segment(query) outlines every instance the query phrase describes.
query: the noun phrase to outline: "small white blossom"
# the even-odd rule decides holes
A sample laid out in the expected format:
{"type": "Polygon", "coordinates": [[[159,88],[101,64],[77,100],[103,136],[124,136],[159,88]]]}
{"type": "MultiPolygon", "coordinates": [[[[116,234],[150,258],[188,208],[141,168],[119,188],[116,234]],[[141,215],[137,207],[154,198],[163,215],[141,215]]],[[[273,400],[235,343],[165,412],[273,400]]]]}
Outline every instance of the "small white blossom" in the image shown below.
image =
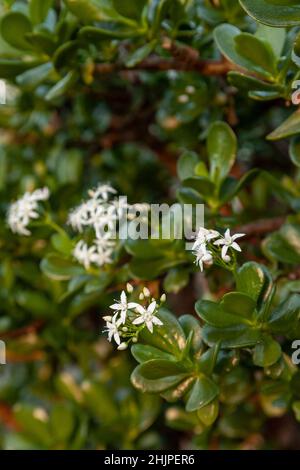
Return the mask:
{"type": "Polygon", "coordinates": [[[28,236],[32,233],[27,228],[31,220],[39,219],[39,215],[38,211],[39,207],[38,202],[43,201],[48,199],[50,194],[49,190],[46,186],[45,188],[37,189],[31,193],[27,192],[19,199],[15,202],[10,205],[7,216],[7,222],[11,230],[15,233],[22,235],[28,236]]]}
{"type": "Polygon", "coordinates": [[[79,263],[83,265],[88,270],[93,263],[99,267],[101,267],[106,264],[110,264],[113,262],[111,257],[112,253],[112,248],[105,248],[97,243],[98,241],[96,239],[93,245],[89,246],[81,239],[76,245],[73,251],[73,255],[79,263]]]}
{"type": "Polygon", "coordinates": [[[237,251],[241,252],[241,248],[235,240],[241,237],[245,236],[245,234],[238,233],[233,235],[230,234],[230,230],[228,229],[227,229],[224,235],[224,237],[214,242],[214,245],[221,246],[222,246],[221,255],[223,260],[226,262],[230,261],[230,257],[228,260],[228,257],[227,252],[229,248],[231,248],[237,251]]]}
{"type": "Polygon", "coordinates": [[[220,233],[214,230],[210,230],[206,229],[203,227],[201,227],[197,235],[195,242],[193,246],[193,249],[197,249],[199,247],[203,245],[205,245],[212,240],[220,236],[220,233]]]}
{"type": "Polygon", "coordinates": [[[125,324],[128,309],[134,309],[140,306],[138,304],[134,302],[129,302],[127,301],[127,297],[125,291],[122,291],[120,297],[120,301],[116,303],[111,305],[110,308],[115,311],[120,312],[120,316],[121,324],[125,324]]]}
{"type": "Polygon", "coordinates": [[[110,194],[115,194],[118,192],[109,184],[99,184],[98,187],[88,192],[89,196],[94,199],[102,199],[106,201],[109,199],[110,194]]]}
{"type": "Polygon", "coordinates": [[[201,272],[203,271],[203,265],[206,264],[210,265],[213,261],[213,257],[211,252],[210,251],[206,249],[204,245],[200,245],[202,246],[199,246],[195,253],[196,257],[195,263],[199,265],[201,272]]]}
{"type": "Polygon", "coordinates": [[[156,301],[154,301],[146,308],[142,307],[144,306],[139,305],[136,309],[140,316],[135,319],[132,323],[135,325],[138,325],[144,323],[150,332],[153,333],[153,325],[158,325],[160,326],[164,324],[161,321],[158,317],[154,315],[154,313],[156,309],[156,301]]]}
{"type": "Polygon", "coordinates": [[[74,257],[76,258],[79,263],[83,265],[86,269],[89,269],[91,264],[93,264],[95,261],[96,250],[96,246],[92,245],[90,248],[83,240],[80,240],[76,245],[73,252],[74,257]]]}
{"type": "Polygon", "coordinates": [[[108,333],[108,341],[111,342],[113,337],[115,342],[119,345],[121,344],[119,328],[121,324],[121,320],[119,319],[117,319],[117,315],[113,315],[115,316],[109,321],[107,321],[106,325],[106,329],[103,331],[108,333]]]}

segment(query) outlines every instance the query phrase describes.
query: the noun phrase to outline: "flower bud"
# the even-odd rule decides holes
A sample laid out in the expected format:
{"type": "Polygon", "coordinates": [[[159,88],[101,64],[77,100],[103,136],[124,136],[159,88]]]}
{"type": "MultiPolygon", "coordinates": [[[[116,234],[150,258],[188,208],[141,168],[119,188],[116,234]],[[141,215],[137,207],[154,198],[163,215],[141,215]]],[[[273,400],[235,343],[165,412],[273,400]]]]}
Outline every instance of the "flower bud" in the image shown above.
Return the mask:
{"type": "Polygon", "coordinates": [[[120,344],[117,349],[121,351],[126,350],[128,346],[127,343],[124,342],[120,344]]]}
{"type": "Polygon", "coordinates": [[[126,284],[126,289],[128,293],[132,293],[134,289],[132,285],[129,283],[126,284]]]}
{"type": "Polygon", "coordinates": [[[161,302],[165,302],[166,300],[166,294],[165,293],[161,295],[160,300],[161,302]]]}

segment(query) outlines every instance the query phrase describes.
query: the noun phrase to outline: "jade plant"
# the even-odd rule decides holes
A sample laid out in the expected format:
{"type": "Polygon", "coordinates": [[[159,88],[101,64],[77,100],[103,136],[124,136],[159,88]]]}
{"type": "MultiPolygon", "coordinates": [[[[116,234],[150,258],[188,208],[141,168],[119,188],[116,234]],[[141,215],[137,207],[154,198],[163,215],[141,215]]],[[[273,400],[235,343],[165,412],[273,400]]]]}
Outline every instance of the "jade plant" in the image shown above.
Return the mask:
{"type": "Polygon", "coordinates": [[[245,448],[300,448],[300,377],[297,352],[300,336],[300,144],[300,28],[300,8],[297,0],[2,0],[0,7],[0,208],[3,223],[0,228],[0,339],[6,345],[6,365],[0,365],[0,448],[78,449],[245,448]],[[201,224],[192,212],[190,236],[176,218],[185,205],[204,210],[201,224]],[[153,228],[150,216],[151,204],[164,205],[168,208],[153,228]],[[134,237],[133,232],[154,229],[155,237],[134,237]],[[173,227],[166,238],[162,232],[171,219],[173,227]]]}

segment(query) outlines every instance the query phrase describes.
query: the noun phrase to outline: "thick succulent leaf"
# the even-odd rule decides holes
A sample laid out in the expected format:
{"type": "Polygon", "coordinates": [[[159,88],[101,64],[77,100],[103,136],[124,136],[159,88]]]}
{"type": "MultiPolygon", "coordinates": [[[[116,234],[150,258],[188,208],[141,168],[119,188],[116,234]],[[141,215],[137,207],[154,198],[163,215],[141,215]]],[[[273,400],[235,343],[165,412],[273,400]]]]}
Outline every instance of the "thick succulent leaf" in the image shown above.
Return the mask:
{"type": "Polygon", "coordinates": [[[219,392],[218,386],[209,378],[205,376],[200,376],[195,382],[190,392],[188,400],[186,404],[186,411],[191,412],[195,411],[205,406],[211,402],[215,399],[219,392]]]}
{"type": "Polygon", "coordinates": [[[300,24],[300,8],[299,3],[295,0],[239,0],[242,6],[248,14],[258,21],[269,26],[282,27],[296,26],[300,24]]]}
{"type": "Polygon", "coordinates": [[[132,384],[139,390],[143,392],[156,393],[162,392],[179,383],[189,375],[184,369],[174,362],[165,360],[160,360],[154,359],[141,364],[135,368],[131,376],[132,384]]]}
{"type": "Polygon", "coordinates": [[[268,367],[272,365],[280,359],[281,353],[281,349],[280,344],[276,341],[270,336],[264,336],[260,342],[256,344],[254,349],[253,360],[254,364],[263,367],[268,367]]]}

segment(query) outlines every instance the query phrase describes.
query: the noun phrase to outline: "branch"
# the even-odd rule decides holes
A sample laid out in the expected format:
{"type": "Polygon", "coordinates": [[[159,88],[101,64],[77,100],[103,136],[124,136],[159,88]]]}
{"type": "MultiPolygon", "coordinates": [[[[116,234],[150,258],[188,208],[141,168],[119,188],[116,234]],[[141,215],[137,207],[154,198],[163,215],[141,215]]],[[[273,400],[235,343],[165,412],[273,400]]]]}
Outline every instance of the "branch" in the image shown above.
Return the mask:
{"type": "Polygon", "coordinates": [[[94,71],[98,74],[102,75],[125,71],[128,72],[140,70],[153,71],[166,71],[170,70],[185,71],[195,71],[207,76],[218,75],[225,75],[229,71],[234,69],[234,65],[229,62],[225,59],[219,61],[209,60],[203,60],[198,58],[193,60],[185,60],[173,58],[169,59],[161,58],[157,56],[149,56],[147,59],[135,65],[134,67],[128,68],[123,64],[114,63],[110,64],[109,63],[97,64],[96,63],[94,71]]]}
{"type": "Polygon", "coordinates": [[[244,238],[249,238],[263,235],[267,233],[272,232],[279,229],[284,223],[286,219],[287,218],[284,216],[268,219],[264,219],[258,220],[242,226],[237,227],[236,230],[241,233],[245,233],[246,237],[244,238]]]}

